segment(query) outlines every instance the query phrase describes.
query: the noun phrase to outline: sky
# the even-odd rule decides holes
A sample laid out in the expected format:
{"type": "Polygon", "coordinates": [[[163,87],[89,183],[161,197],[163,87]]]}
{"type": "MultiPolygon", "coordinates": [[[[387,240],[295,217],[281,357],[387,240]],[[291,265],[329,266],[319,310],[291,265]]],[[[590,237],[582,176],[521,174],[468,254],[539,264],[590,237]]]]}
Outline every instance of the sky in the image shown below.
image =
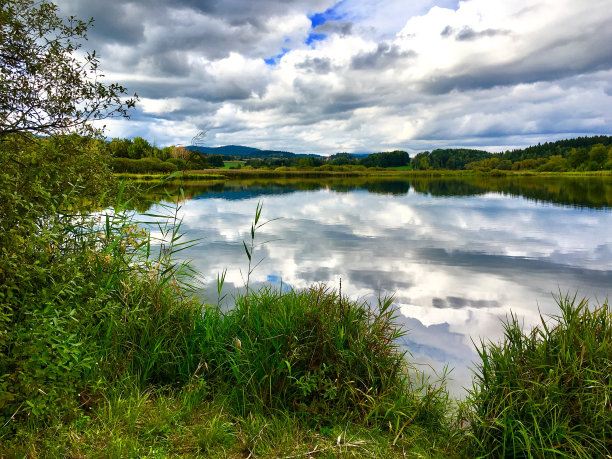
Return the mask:
{"type": "Polygon", "coordinates": [[[56,0],[62,14],[95,19],[84,48],[97,50],[107,82],[118,82],[141,97],[129,120],[105,120],[108,137],[143,137],[159,146],[188,145],[199,131],[207,131],[203,146],[246,145],[260,148],[327,155],[339,152],[374,152],[401,149],[411,153],[443,147],[469,147],[500,151],[555,140],[587,135],[612,134],[612,0],[440,0],[222,0],[56,0]]]}

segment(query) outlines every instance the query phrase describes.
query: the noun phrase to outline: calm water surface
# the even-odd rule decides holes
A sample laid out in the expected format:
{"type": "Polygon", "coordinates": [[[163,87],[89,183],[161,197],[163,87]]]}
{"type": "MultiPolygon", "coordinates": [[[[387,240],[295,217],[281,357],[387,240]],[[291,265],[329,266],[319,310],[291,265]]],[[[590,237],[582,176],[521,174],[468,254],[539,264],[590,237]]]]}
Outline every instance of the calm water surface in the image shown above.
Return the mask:
{"type": "Polygon", "coordinates": [[[262,219],[276,219],[257,232],[256,241],[267,242],[255,251],[254,260],[264,259],[251,276],[251,285],[271,284],[283,288],[303,288],[320,281],[336,289],[342,279],[342,293],[372,301],[379,295],[394,295],[402,323],[410,330],[403,342],[411,351],[414,361],[438,370],[447,365],[453,369],[451,388],[456,395],[471,382],[471,363],[476,357],[472,341],[483,339],[499,340],[502,335],[501,319],[513,311],[529,326],[538,322],[540,314],[558,313],[552,294],[569,293],[601,301],[612,293],[612,181],[600,179],[548,180],[500,180],[479,181],[374,181],[298,182],[284,181],[217,184],[213,186],[191,186],[186,189],[188,199],[182,203],[183,228],[187,238],[202,238],[200,245],[182,253],[201,272],[210,287],[203,294],[216,303],[216,274],[227,268],[226,286],[230,294],[243,287],[248,261],[241,241],[248,241],[250,225],[258,201],[263,201],[262,219]]]}

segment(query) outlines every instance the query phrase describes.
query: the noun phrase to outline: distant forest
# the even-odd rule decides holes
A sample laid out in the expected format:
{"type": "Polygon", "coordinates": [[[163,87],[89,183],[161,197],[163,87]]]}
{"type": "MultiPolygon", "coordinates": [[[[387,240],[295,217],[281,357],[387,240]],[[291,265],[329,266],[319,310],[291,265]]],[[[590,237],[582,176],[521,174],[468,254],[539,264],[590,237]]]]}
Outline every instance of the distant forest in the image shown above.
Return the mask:
{"type": "Polygon", "coordinates": [[[411,161],[413,170],[438,170],[442,169],[453,170],[476,170],[480,171],[497,170],[528,170],[561,172],[568,171],[581,171],[612,170],[612,136],[595,136],[549,142],[528,147],[524,149],[510,150],[503,153],[490,153],[482,150],[462,149],[438,149],[417,154],[411,161]]]}
{"type": "Polygon", "coordinates": [[[223,168],[227,162],[234,168],[273,169],[318,169],[323,170],[381,168],[397,168],[417,170],[473,170],[483,172],[494,170],[529,170],[554,172],[612,170],[612,136],[594,136],[549,142],[521,149],[509,150],[502,153],[492,153],[481,150],[460,148],[448,149],[438,149],[418,153],[412,160],[406,151],[395,151],[356,155],[344,152],[329,156],[296,154],[284,151],[262,150],[243,146],[207,147],[185,147],[169,146],[161,149],[151,145],[143,138],[137,137],[132,140],[115,138],[101,146],[109,151],[112,157],[112,167],[117,172],[145,173],[150,172],[170,172],[178,170],[193,170],[215,168],[223,168]]]}
{"type": "Polygon", "coordinates": [[[366,155],[353,155],[342,153],[328,157],[316,155],[297,154],[283,151],[261,150],[250,147],[238,146],[212,147],[176,146],[161,148],[151,145],[141,137],[137,137],[132,140],[115,138],[101,147],[110,151],[112,158],[111,166],[115,172],[139,173],[156,172],[172,172],[178,170],[193,170],[215,168],[222,168],[229,162],[233,168],[274,169],[280,168],[307,169],[320,168],[325,169],[343,166],[357,166],[361,169],[372,167],[384,168],[393,167],[407,167],[410,162],[409,153],[402,151],[383,152],[366,155]]]}

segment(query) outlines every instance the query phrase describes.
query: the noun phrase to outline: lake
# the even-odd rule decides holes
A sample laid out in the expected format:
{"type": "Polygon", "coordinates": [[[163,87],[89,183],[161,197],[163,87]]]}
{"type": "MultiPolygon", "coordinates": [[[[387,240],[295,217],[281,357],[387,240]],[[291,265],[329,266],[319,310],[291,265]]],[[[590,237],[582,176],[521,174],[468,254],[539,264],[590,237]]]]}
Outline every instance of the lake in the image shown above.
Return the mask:
{"type": "MultiPolygon", "coordinates": [[[[326,180],[280,180],[184,184],[185,200],[181,203],[182,229],[188,239],[202,239],[198,245],[181,253],[203,276],[208,286],[203,295],[216,304],[216,275],[227,268],[226,291],[231,295],[244,287],[249,263],[242,243],[250,240],[250,227],[258,201],[263,203],[262,221],[273,220],[256,232],[256,243],[263,243],[253,253],[254,262],[262,260],[251,275],[250,286],[271,285],[278,289],[303,288],[322,282],[344,294],[374,302],[378,296],[393,295],[399,312],[398,321],[410,330],[401,344],[409,348],[414,362],[439,372],[446,365],[453,369],[449,386],[454,394],[461,396],[462,388],[471,384],[471,363],[477,358],[472,340],[499,340],[503,335],[501,320],[512,311],[529,327],[539,322],[539,315],[559,312],[552,294],[566,294],[590,297],[593,304],[604,301],[612,291],[612,180],[608,178],[474,178],[466,179],[387,179],[361,178],[326,180]]],[[[176,195],[178,186],[173,184],[168,191],[176,195]]]]}

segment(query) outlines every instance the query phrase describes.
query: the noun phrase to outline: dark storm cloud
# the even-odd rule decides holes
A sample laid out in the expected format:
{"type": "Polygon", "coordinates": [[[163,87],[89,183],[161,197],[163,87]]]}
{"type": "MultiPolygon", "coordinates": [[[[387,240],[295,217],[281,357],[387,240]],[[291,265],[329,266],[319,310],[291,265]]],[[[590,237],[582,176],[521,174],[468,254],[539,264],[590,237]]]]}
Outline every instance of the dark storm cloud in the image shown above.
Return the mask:
{"type": "Polygon", "coordinates": [[[351,61],[351,68],[357,70],[378,69],[391,67],[396,65],[398,60],[415,57],[416,53],[413,51],[403,51],[396,45],[390,45],[385,42],[377,44],[378,45],[375,51],[361,53],[353,57],[351,61]]]}

